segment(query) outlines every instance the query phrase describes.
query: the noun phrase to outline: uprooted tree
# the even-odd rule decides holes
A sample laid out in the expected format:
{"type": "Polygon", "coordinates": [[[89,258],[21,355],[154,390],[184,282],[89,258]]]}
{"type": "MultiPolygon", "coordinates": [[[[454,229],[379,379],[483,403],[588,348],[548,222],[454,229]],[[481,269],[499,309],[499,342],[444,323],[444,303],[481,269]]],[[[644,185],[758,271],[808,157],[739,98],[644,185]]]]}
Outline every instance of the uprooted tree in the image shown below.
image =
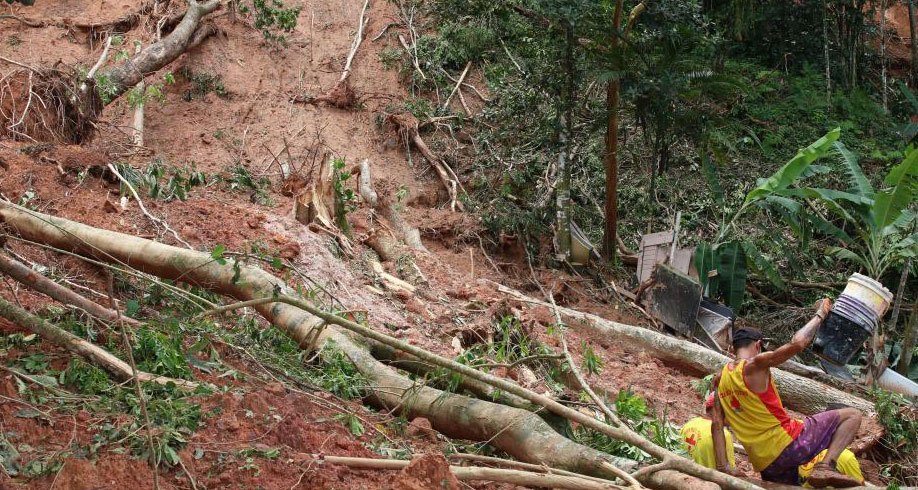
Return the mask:
{"type": "Polygon", "coordinates": [[[189,0],[188,7],[181,19],[169,34],[124,62],[99,70],[107,53],[105,49],[99,63],[85,75],[73,67],[58,63],[50,67],[33,67],[10,60],[5,60],[20,67],[5,77],[0,84],[0,135],[11,138],[43,142],[80,143],[90,138],[95,130],[95,124],[106,105],[142,81],[145,76],[166,66],[185,52],[217,32],[215,25],[203,21],[203,17],[213,12],[221,5],[220,0],[211,0],[205,3],[189,0]]]}

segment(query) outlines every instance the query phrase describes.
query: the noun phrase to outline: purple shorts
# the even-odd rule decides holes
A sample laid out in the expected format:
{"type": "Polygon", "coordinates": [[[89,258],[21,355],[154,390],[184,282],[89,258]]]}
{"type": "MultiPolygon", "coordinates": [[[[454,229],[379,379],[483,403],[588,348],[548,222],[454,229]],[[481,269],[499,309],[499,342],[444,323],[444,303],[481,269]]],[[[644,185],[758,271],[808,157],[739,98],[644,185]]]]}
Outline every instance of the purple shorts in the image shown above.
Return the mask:
{"type": "Polygon", "coordinates": [[[837,410],[832,410],[805,417],[803,428],[797,439],[784,449],[782,453],[766,468],[761,471],[762,480],[771,482],[794,485],[801,485],[798,467],[810,461],[823,450],[827,449],[840,423],[840,417],[837,410]]]}

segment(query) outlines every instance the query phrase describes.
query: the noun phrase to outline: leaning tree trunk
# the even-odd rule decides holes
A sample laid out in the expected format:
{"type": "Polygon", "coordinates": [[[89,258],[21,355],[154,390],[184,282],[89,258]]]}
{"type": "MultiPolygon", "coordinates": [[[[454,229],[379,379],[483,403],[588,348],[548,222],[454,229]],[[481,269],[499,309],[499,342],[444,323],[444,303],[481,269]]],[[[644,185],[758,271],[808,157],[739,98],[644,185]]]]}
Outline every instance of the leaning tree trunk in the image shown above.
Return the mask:
{"type": "MultiPolygon", "coordinates": [[[[589,329],[604,337],[626,342],[629,346],[647,351],[653,356],[665,362],[693,372],[700,375],[706,375],[720,370],[731,359],[723,355],[696,344],[678,339],[647,329],[623,324],[604,319],[598,316],[562,307],[558,307],[561,314],[569,318],[571,328],[584,328],[589,329]]],[[[772,371],[776,384],[781,392],[783,402],[790,408],[805,414],[813,414],[827,410],[830,404],[841,404],[856,408],[870,415],[874,410],[873,404],[866,400],[820,383],[782,370],[777,369],[772,371]]],[[[527,303],[539,304],[551,308],[549,304],[526,296],[519,292],[499,285],[500,291],[527,303]]]]}
{"type": "Polygon", "coordinates": [[[180,56],[188,49],[196,45],[210,35],[216,32],[215,28],[208,25],[199,27],[202,17],[216,10],[220,4],[219,0],[214,0],[201,4],[194,0],[189,0],[189,6],[183,18],[171,33],[160,41],[150,46],[125,62],[102,71],[99,77],[104,77],[112,85],[109,93],[113,100],[142,81],[143,77],[164,67],[180,56]]]}

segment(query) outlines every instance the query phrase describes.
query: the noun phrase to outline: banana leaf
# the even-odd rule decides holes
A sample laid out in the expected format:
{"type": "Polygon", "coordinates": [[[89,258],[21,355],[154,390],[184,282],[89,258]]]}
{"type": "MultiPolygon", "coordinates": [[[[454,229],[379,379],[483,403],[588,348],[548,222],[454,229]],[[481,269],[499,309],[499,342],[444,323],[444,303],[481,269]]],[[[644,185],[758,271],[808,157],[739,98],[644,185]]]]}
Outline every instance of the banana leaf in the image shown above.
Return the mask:
{"type": "Polygon", "coordinates": [[[824,156],[840,136],[840,128],[836,128],[809,146],[798,151],[797,155],[772,175],[747,194],[745,201],[746,204],[788,187],[797,180],[811,163],[824,156]]]}
{"type": "Polygon", "coordinates": [[[918,150],[909,147],[905,160],[890,171],[883,182],[888,188],[877,193],[872,211],[872,219],[871,226],[875,231],[879,231],[896,221],[909,204],[918,197],[918,150]]]}
{"type": "Polygon", "coordinates": [[[715,261],[715,252],[711,245],[705,242],[701,242],[696,247],[693,259],[696,269],[699,275],[699,281],[706,296],[713,297],[717,294],[717,287],[718,282],[715,276],[713,279],[708,276],[709,272],[717,268],[715,261]]]}
{"type": "Polygon", "coordinates": [[[835,150],[840,154],[841,160],[845,167],[851,181],[853,190],[858,194],[864,197],[873,198],[874,194],[874,190],[869,180],[858,163],[855,155],[847,149],[843,143],[837,141],[834,145],[835,150]]]}
{"type": "Polygon", "coordinates": [[[825,234],[836,238],[845,243],[850,243],[855,240],[843,230],[815,213],[808,213],[806,216],[807,221],[817,230],[825,234]]]}
{"type": "Polygon", "coordinates": [[[752,259],[752,262],[757,270],[766,277],[773,286],[782,291],[786,290],[787,286],[772,263],[771,260],[765,257],[754,243],[747,240],[741,242],[743,251],[748,258],[752,259]]]}
{"type": "Polygon", "coordinates": [[[833,255],[843,260],[852,262],[868,270],[871,269],[869,265],[865,259],[856,253],[848,249],[840,247],[829,247],[826,251],[828,254],[833,255]]]}
{"type": "Polygon", "coordinates": [[[746,257],[740,241],[731,241],[720,246],[716,251],[719,288],[721,292],[721,296],[726,304],[738,312],[743,302],[747,277],[746,257]]]}

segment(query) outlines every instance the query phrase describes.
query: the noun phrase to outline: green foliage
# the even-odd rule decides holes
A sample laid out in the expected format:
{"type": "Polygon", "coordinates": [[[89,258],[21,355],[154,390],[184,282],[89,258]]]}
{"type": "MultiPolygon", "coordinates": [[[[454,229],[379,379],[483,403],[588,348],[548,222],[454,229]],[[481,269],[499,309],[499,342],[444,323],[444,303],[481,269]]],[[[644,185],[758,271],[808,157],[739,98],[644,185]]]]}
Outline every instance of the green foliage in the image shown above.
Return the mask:
{"type": "Polygon", "coordinates": [[[80,393],[91,394],[98,394],[111,389],[113,385],[107,374],[101,369],[93,365],[86,362],[79,357],[75,357],[70,360],[67,368],[59,375],[59,382],[64,385],[72,387],[80,393]]]}
{"type": "Polygon", "coordinates": [[[192,372],[182,352],[181,336],[175,335],[171,336],[148,327],[142,327],[137,330],[137,337],[133,344],[133,353],[138,369],[156,374],[183,379],[191,379],[192,372]]]}
{"type": "MultiPolygon", "coordinates": [[[[629,389],[620,391],[615,402],[615,410],[620,418],[635,430],[655,443],[674,452],[683,452],[682,443],[677,427],[669,422],[665,413],[658,415],[650,416],[645,401],[639,396],[632,393],[629,389]]],[[[652,459],[649,455],[635,447],[588,429],[580,427],[573,430],[573,440],[613,455],[640,461],[647,461],[652,459]]]]}
{"type": "Polygon", "coordinates": [[[912,455],[918,448],[918,412],[913,404],[901,395],[880,389],[872,391],[878,420],[885,430],[883,444],[893,455],[902,456],[912,455]]]}
{"type": "Polygon", "coordinates": [[[185,67],[179,72],[181,76],[190,82],[190,86],[183,94],[182,98],[187,102],[197,99],[203,99],[208,93],[213,93],[222,98],[228,98],[229,94],[223,83],[221,75],[202,72],[197,72],[193,71],[189,68],[185,67]]]}
{"type": "Polygon", "coordinates": [[[849,188],[845,191],[815,187],[786,190],[783,194],[788,197],[803,201],[809,200],[830,212],[841,225],[837,226],[801,206],[788,219],[798,222],[805,221],[812,223],[818,230],[837,240],[838,244],[826,250],[841,260],[853,263],[874,278],[881,278],[888,269],[900,265],[906,258],[918,256],[918,236],[915,221],[915,213],[909,209],[918,198],[918,151],[913,147],[907,148],[902,162],[892,167],[884,179],[882,188],[875,191],[853,154],[840,144],[835,146],[848,177],[849,188]],[[850,236],[841,229],[854,230],[854,234],[850,236]]]}
{"type": "Polygon", "coordinates": [[[242,0],[235,0],[239,12],[244,15],[251,13],[254,17],[254,27],[262,31],[265,42],[277,46],[286,46],[286,38],[284,33],[292,33],[297,24],[301,7],[287,7],[280,0],[251,0],[250,4],[242,0]]]}
{"type": "Polygon", "coordinates": [[[153,455],[151,455],[146,434],[142,429],[143,421],[140,412],[140,404],[130,387],[120,389],[112,396],[101,400],[97,409],[103,409],[103,404],[107,410],[124,412],[132,415],[131,421],[126,424],[116,425],[107,422],[101,425],[93,438],[89,451],[93,454],[103,447],[116,442],[127,442],[133,455],[149,462],[164,463],[171,466],[179,463],[178,451],[186,444],[188,439],[201,425],[203,418],[200,404],[190,399],[191,394],[178,389],[173,385],[165,386],[149,383],[144,386],[146,403],[151,422],[159,431],[154,441],[153,455]]]}
{"type": "Polygon", "coordinates": [[[248,192],[251,202],[273,207],[274,202],[268,193],[270,182],[266,177],[257,178],[252,175],[247,168],[241,165],[237,165],[229,169],[229,177],[223,177],[223,180],[230,190],[248,192]]]}
{"type": "Polygon", "coordinates": [[[143,88],[139,85],[128,91],[127,96],[128,106],[134,108],[140,105],[145,105],[152,101],[158,101],[162,107],[165,103],[166,99],[164,89],[166,85],[170,85],[174,83],[174,76],[169,72],[164,75],[162,82],[145,84],[143,88]]]}
{"type": "Polygon", "coordinates": [[[95,89],[102,102],[103,105],[106,105],[112,101],[118,94],[118,88],[112,80],[104,73],[97,73],[94,78],[95,84],[95,89]]]}
{"type": "MultiPolygon", "coordinates": [[[[197,187],[207,186],[210,182],[205,173],[198,171],[195,163],[191,162],[190,166],[184,168],[165,164],[162,158],[157,158],[150,163],[144,171],[138,171],[126,163],[118,163],[117,166],[120,174],[125,177],[139,193],[145,193],[147,197],[167,201],[177,199],[182,201],[186,200],[190,191],[197,187]]],[[[130,190],[122,182],[120,191],[122,195],[130,195],[130,190]]]]}
{"type": "Polygon", "coordinates": [[[335,218],[339,228],[347,235],[350,236],[350,226],[347,220],[347,214],[355,208],[356,196],[353,190],[346,187],[347,182],[351,177],[351,173],[345,170],[345,159],[337,158],[332,161],[333,173],[332,179],[335,201],[335,218]]]}
{"type": "Polygon", "coordinates": [[[589,374],[599,374],[604,363],[601,357],[594,352],[592,344],[587,344],[582,342],[581,346],[582,350],[583,364],[583,369],[589,374]]]}
{"type": "Polygon", "coordinates": [[[318,378],[314,381],[324,389],[344,399],[359,399],[365,396],[365,388],[368,384],[366,378],[359,373],[343,352],[336,348],[333,342],[327,342],[320,354],[322,371],[318,378]]]}
{"type": "Polygon", "coordinates": [[[348,429],[354,437],[358,437],[364,434],[366,430],[358,417],[350,413],[344,413],[336,415],[336,419],[342,422],[348,429]]]}
{"type": "Polygon", "coordinates": [[[713,387],[713,382],[714,374],[710,374],[700,379],[694,380],[691,382],[693,390],[700,395],[702,399],[705,399],[710,393],[713,387]]]}
{"type": "Polygon", "coordinates": [[[717,270],[721,295],[727,305],[737,311],[741,308],[745,292],[745,286],[747,277],[746,256],[741,241],[732,241],[723,244],[717,248],[718,261],[717,270]]]}

